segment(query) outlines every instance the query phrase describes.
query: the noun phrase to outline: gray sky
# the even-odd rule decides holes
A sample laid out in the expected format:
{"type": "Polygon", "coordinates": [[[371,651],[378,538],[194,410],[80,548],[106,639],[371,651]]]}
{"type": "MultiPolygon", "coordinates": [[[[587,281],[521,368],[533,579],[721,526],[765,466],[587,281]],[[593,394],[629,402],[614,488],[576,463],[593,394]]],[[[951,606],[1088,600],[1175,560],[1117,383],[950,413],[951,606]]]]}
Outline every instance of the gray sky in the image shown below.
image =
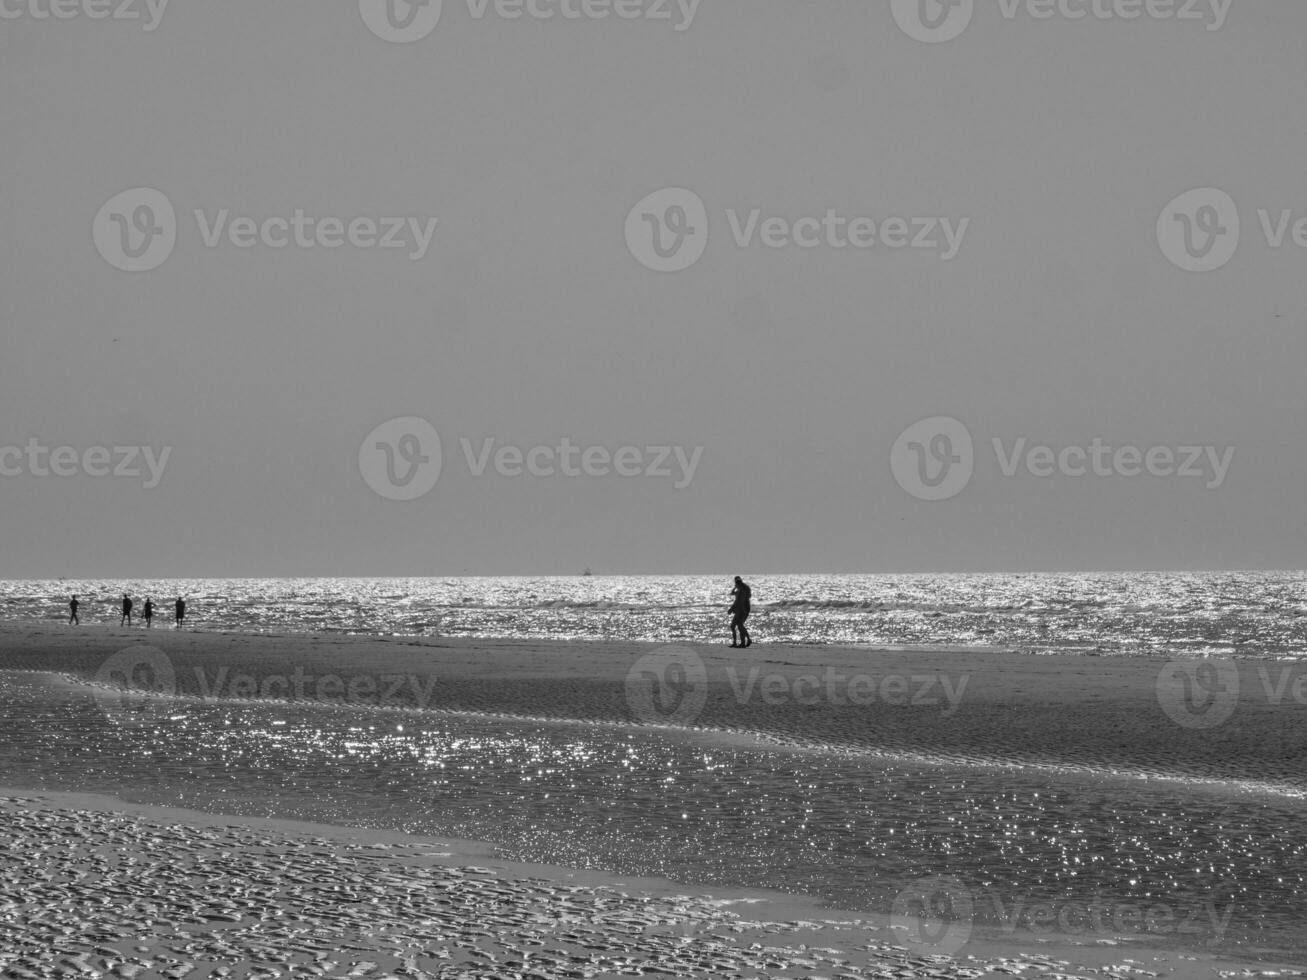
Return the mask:
{"type": "MultiPolygon", "coordinates": [[[[981,0],[960,37],[926,44],[900,29],[888,0],[703,0],[687,29],[674,2],[668,19],[506,18],[449,0],[429,35],[401,44],[379,38],[356,2],[171,2],[154,30],[120,19],[40,18],[50,0],[0,0],[0,110],[6,178],[0,182],[0,446],[24,450],[0,458],[0,576],[288,575],[631,572],[1301,567],[1305,548],[1307,249],[1294,244],[1293,221],[1307,216],[1306,10],[1300,0],[1235,0],[1218,30],[1209,0],[1193,5],[1202,20],[1039,17],[1014,0],[981,0]],[[966,231],[951,260],[937,248],[770,247],[733,240],[753,209],[766,218],[866,218],[945,219],[966,231]],[[203,239],[223,208],[230,219],[397,217],[438,221],[428,248],[275,247],[203,239]],[[636,202],[665,187],[690,189],[707,207],[707,250],[683,272],[647,269],[623,235],[636,202]],[[1226,192],[1239,211],[1239,248],[1215,271],[1182,270],[1158,241],[1159,216],[1180,193],[1208,186],[1226,192]],[[971,480],[947,500],[922,500],[896,478],[892,448],[908,425],[940,415],[963,422],[975,443],[971,480]],[[1022,436],[1029,446],[1160,449],[1234,450],[1222,475],[1131,475],[1131,458],[1099,457],[1107,476],[1067,464],[1045,478],[1003,468],[1022,436]],[[443,442],[439,481],[414,501],[376,493],[375,427],[402,416],[429,419],[443,442]],[[98,246],[142,215],[105,203],[134,187],[159,190],[176,210],[176,245],[151,271],[121,272],[98,246]],[[624,460],[640,474],[545,475],[472,472],[486,438],[500,446],[636,447],[624,460]],[[172,447],[161,478],[89,475],[84,452],[112,447],[172,447]],[[78,450],[73,476],[37,475],[28,442],[78,450]],[[688,485],[673,453],[658,476],[656,447],[703,448],[688,485]],[[1293,211],[1282,248],[1269,245],[1257,210],[1293,211]]],[[[662,201],[636,229],[676,220],[662,201]]]]}

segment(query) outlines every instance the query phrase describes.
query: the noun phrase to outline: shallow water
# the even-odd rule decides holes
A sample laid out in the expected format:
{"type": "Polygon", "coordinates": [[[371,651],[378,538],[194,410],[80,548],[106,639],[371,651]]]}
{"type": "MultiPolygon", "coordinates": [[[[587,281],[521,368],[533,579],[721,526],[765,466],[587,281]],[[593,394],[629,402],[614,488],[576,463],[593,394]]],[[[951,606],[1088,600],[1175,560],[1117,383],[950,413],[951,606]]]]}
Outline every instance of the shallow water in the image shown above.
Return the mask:
{"type": "Polygon", "coordinates": [[[1307,838],[1302,799],[1225,782],[1145,781],[1112,774],[1074,773],[1021,765],[922,764],[846,751],[798,750],[748,737],[609,724],[527,721],[436,711],[399,711],[340,706],[173,699],[102,699],[50,675],[5,672],[0,688],[0,784],[108,792],[135,801],[494,841],[515,859],[669,877],[688,883],[759,886],[812,894],[849,909],[887,910],[900,888],[929,875],[955,875],[972,891],[979,921],[1000,931],[1042,901],[1064,914],[1070,932],[1098,934],[1091,908],[1107,909],[1108,935],[1114,914],[1127,909],[1124,931],[1157,945],[1172,942],[1216,950],[1284,948],[1307,961],[1307,838]],[[1132,926],[1132,906],[1165,907],[1166,914],[1132,926]]]}
{"type": "MultiPolygon", "coordinates": [[[[748,575],[755,596],[750,626],[761,640],[792,643],[990,645],[1037,652],[1074,651],[1116,655],[1237,653],[1243,656],[1307,657],[1307,572],[1223,572],[1219,573],[1150,573],[921,575],[748,575]]],[[[726,635],[730,576],[629,577],[101,580],[0,581],[0,621],[66,619],[68,596],[81,596],[83,622],[119,622],[118,606],[125,591],[137,598],[137,616],[147,595],[161,605],[161,618],[170,621],[175,596],[187,597],[189,625],[212,629],[682,642],[718,642],[726,635]]]]}

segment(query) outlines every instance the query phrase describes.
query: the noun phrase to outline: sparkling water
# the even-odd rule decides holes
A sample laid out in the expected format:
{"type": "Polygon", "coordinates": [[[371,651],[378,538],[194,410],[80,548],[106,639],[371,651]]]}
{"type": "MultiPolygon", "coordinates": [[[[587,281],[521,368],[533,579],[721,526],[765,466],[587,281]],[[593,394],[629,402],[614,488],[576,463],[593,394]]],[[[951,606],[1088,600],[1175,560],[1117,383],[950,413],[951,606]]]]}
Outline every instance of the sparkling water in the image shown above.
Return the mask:
{"type": "MultiPolygon", "coordinates": [[[[1037,653],[1060,651],[1102,654],[1201,655],[1219,653],[1274,658],[1307,656],[1307,572],[1223,572],[1219,573],[1137,573],[941,575],[744,575],[753,587],[752,634],[759,641],[824,644],[991,646],[1037,653]]],[[[619,577],[593,576],[530,578],[204,579],[180,580],[0,581],[0,620],[66,619],[69,595],[80,596],[83,622],[118,622],[121,595],[132,594],[138,617],[146,597],[153,597],[162,619],[171,619],[173,598],[184,595],[191,628],[247,631],[702,642],[718,642],[727,636],[731,575],[619,577]]]]}

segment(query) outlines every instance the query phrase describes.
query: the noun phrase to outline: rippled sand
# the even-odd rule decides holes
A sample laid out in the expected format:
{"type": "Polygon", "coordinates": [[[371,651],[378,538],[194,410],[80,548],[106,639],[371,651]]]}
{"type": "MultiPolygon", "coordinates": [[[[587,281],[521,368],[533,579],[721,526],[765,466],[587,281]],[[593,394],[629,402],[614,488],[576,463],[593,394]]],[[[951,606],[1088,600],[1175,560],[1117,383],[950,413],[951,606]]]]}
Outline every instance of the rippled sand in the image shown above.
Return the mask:
{"type": "Polygon", "coordinates": [[[884,922],[809,913],[807,918],[759,917],[752,902],[783,914],[785,906],[767,898],[676,893],[673,885],[641,889],[589,876],[575,883],[561,871],[484,860],[469,865],[461,844],[324,827],[210,817],[181,811],[126,806],[100,797],[8,795],[0,795],[0,841],[5,859],[0,872],[0,969],[5,977],[108,976],[138,980],[222,977],[424,978],[791,977],[889,978],[1021,976],[1025,977],[1284,976],[1264,968],[1246,971],[1186,957],[1132,950],[1128,956],[1079,952],[1066,959],[1030,950],[983,950],[957,958],[915,955],[897,946],[884,922]]]}

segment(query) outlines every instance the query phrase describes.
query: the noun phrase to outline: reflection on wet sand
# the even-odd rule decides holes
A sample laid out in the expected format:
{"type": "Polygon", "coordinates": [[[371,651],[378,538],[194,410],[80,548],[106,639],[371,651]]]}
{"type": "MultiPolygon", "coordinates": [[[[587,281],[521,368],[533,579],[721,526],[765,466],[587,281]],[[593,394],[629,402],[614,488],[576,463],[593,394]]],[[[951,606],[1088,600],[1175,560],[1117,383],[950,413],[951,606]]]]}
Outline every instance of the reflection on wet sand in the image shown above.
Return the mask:
{"type": "Polygon", "coordinates": [[[111,720],[87,691],[40,674],[8,674],[0,701],[0,784],[111,792],[128,800],[489,841],[515,859],[720,885],[763,887],[818,896],[841,908],[886,909],[899,889],[927,875],[952,874],[976,890],[978,922],[1001,929],[1012,908],[1051,901],[1077,910],[1093,903],[1165,905],[1184,921],[1214,923],[1198,934],[1148,933],[1149,941],[1203,947],[1294,948],[1300,944],[1306,869],[1299,799],[1229,786],[1011,766],[913,763],[841,751],[794,749],[746,736],[647,729],[628,725],[525,721],[443,712],[393,712],[337,706],[173,699],[151,706],[146,725],[111,720]]]}

